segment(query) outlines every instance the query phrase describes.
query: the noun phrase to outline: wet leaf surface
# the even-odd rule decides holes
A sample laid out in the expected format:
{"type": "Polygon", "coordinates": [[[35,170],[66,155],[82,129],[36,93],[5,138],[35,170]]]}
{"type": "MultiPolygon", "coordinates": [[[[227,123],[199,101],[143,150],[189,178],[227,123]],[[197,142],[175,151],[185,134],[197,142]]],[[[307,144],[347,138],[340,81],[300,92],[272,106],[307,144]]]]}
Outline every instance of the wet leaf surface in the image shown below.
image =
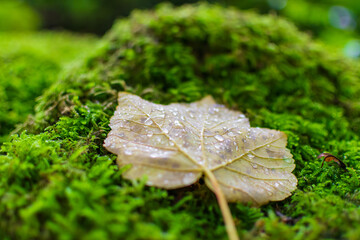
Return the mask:
{"type": "Polygon", "coordinates": [[[215,192],[214,183],[219,185],[227,201],[250,202],[257,206],[265,204],[271,201],[279,201],[291,195],[291,191],[296,190],[297,178],[291,173],[295,167],[294,161],[290,152],[286,147],[287,137],[283,132],[262,128],[251,128],[247,118],[241,112],[230,110],[221,105],[215,103],[212,97],[206,97],[200,101],[189,104],[176,103],[168,105],[160,105],[146,101],[135,95],[120,92],[118,100],[119,104],[115,113],[110,122],[111,130],[103,145],[111,152],[118,155],[118,162],[120,166],[131,164],[132,166],[123,176],[128,179],[137,179],[147,175],[147,185],[170,189],[174,189],[191,185],[204,175],[207,186],[215,192]]]}

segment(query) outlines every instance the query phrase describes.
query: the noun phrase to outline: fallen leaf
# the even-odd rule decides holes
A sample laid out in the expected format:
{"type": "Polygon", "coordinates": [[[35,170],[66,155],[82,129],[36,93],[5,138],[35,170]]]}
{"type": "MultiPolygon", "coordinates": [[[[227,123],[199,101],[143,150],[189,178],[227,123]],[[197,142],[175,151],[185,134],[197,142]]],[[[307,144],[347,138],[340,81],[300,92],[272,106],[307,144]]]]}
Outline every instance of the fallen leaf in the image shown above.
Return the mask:
{"type": "Polygon", "coordinates": [[[254,205],[260,206],[269,202],[282,200],[291,195],[291,191],[296,190],[297,178],[291,173],[295,167],[294,161],[290,152],[286,147],[288,137],[283,132],[262,128],[251,128],[247,118],[241,112],[230,110],[221,105],[215,103],[212,97],[206,97],[200,101],[189,104],[176,103],[168,105],[155,104],[142,99],[138,96],[126,93],[119,93],[119,104],[115,113],[110,122],[111,131],[106,139],[104,145],[109,151],[118,155],[117,161],[120,167],[131,163],[131,168],[123,174],[126,179],[138,179],[145,175],[147,176],[147,185],[170,189],[180,188],[193,184],[204,174],[207,186],[216,194],[223,215],[230,239],[238,239],[230,212],[226,201],[237,202],[250,202],[254,205]]]}
{"type": "Polygon", "coordinates": [[[332,155],[328,153],[322,153],[316,157],[318,158],[318,159],[322,157],[324,157],[324,161],[323,159],[321,167],[322,168],[324,164],[324,162],[329,162],[333,161],[335,162],[342,168],[346,171],[349,171],[346,168],[345,162],[344,164],[340,159],[339,159],[333,155],[332,155]]]}

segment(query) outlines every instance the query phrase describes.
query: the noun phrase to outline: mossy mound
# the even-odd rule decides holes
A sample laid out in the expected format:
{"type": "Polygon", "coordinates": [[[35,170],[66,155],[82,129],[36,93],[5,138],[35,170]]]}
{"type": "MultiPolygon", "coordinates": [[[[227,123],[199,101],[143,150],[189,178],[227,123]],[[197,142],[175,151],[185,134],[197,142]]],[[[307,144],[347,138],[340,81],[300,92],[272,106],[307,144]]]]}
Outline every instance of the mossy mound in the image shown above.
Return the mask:
{"type": "Polygon", "coordinates": [[[23,133],[3,145],[4,156],[0,156],[0,215],[0,235],[4,238],[31,239],[111,239],[115,238],[138,239],[226,239],[226,233],[215,197],[201,183],[183,190],[167,191],[144,186],[143,182],[130,182],[121,178],[121,174],[114,161],[115,157],[101,146],[109,130],[108,124],[115,108],[118,91],[130,91],[152,101],[164,103],[196,100],[208,94],[230,107],[243,111],[250,118],[252,126],[267,127],[284,131],[289,135],[288,146],[296,161],[295,173],[299,180],[298,190],[288,199],[257,209],[239,204],[232,204],[231,209],[241,236],[245,239],[301,239],[342,238],[355,239],[359,234],[359,161],[360,86],[358,64],[333,55],[301,33],[292,24],[273,16],[262,16],[205,4],[174,8],[164,4],[155,11],[133,13],[129,19],[120,20],[104,38],[103,45],[83,61],[82,65],[61,79],[44,94],[36,108],[35,122],[29,122],[23,127],[33,134],[23,133]],[[336,155],[348,165],[348,172],[331,163],[320,168],[321,163],[315,156],[325,151],[336,155]]]}
{"type": "Polygon", "coordinates": [[[23,123],[29,113],[34,113],[35,99],[43,93],[43,90],[50,86],[57,78],[57,76],[61,69],[93,47],[96,43],[95,38],[88,36],[77,36],[66,33],[54,33],[49,32],[45,33],[0,33],[0,131],[0,144],[6,139],[8,134],[14,130],[16,124],[23,123]]]}

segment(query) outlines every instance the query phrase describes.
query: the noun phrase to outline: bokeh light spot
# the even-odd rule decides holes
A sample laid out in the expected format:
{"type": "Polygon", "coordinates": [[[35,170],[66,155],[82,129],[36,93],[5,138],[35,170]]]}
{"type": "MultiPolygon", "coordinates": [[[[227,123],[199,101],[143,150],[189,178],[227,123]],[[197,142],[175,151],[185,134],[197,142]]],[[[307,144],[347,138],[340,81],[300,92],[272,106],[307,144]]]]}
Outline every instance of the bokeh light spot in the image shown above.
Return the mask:
{"type": "Polygon", "coordinates": [[[280,10],[283,9],[286,5],[287,4],[287,0],[267,0],[267,1],[269,5],[272,9],[280,10]]]}
{"type": "Polygon", "coordinates": [[[344,50],[344,54],[348,57],[355,58],[359,58],[360,56],[360,40],[351,40],[345,45],[344,50]]]}
{"type": "Polygon", "coordinates": [[[330,8],[329,13],[329,18],[330,24],[336,28],[341,29],[348,29],[352,30],[355,29],[356,25],[356,21],[355,21],[352,13],[346,8],[342,6],[334,6],[330,8]]]}

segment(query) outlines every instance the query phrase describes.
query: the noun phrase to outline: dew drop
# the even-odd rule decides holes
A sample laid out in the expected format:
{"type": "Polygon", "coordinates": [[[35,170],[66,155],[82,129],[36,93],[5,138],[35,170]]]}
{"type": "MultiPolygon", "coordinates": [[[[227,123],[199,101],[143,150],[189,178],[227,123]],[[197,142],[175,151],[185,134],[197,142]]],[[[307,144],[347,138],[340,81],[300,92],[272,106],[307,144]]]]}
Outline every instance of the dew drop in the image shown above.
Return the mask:
{"type": "Polygon", "coordinates": [[[132,151],[128,149],[125,149],[124,154],[127,155],[131,155],[132,153],[132,151]]]}
{"type": "Polygon", "coordinates": [[[254,155],[250,154],[246,155],[249,157],[247,158],[253,159],[254,157],[254,155]]]}
{"type": "Polygon", "coordinates": [[[161,118],[161,119],[165,117],[165,115],[162,111],[161,114],[160,112],[158,116],[157,114],[157,117],[161,118]]]}
{"type": "Polygon", "coordinates": [[[224,141],[224,138],[220,135],[215,135],[214,138],[221,142],[222,141],[224,141]]]}
{"type": "Polygon", "coordinates": [[[183,125],[177,120],[175,120],[174,123],[174,127],[177,128],[183,128],[183,125]]]}
{"type": "Polygon", "coordinates": [[[233,137],[236,135],[231,131],[227,133],[228,136],[233,137]]]}
{"type": "Polygon", "coordinates": [[[151,159],[152,158],[156,158],[160,156],[156,153],[154,153],[150,154],[151,159]]]}
{"type": "Polygon", "coordinates": [[[147,134],[148,137],[152,137],[153,136],[153,132],[151,131],[150,130],[147,134]]]}
{"type": "Polygon", "coordinates": [[[165,128],[164,130],[163,128],[163,132],[166,134],[170,133],[169,132],[169,130],[165,128]]]}
{"type": "Polygon", "coordinates": [[[275,187],[279,187],[279,183],[276,182],[275,185],[275,187]]]}
{"type": "Polygon", "coordinates": [[[252,167],[255,169],[259,168],[258,167],[258,165],[256,164],[252,164],[252,167]]]}
{"type": "Polygon", "coordinates": [[[147,118],[144,122],[145,125],[151,125],[152,124],[152,120],[149,118],[147,118]]]}

